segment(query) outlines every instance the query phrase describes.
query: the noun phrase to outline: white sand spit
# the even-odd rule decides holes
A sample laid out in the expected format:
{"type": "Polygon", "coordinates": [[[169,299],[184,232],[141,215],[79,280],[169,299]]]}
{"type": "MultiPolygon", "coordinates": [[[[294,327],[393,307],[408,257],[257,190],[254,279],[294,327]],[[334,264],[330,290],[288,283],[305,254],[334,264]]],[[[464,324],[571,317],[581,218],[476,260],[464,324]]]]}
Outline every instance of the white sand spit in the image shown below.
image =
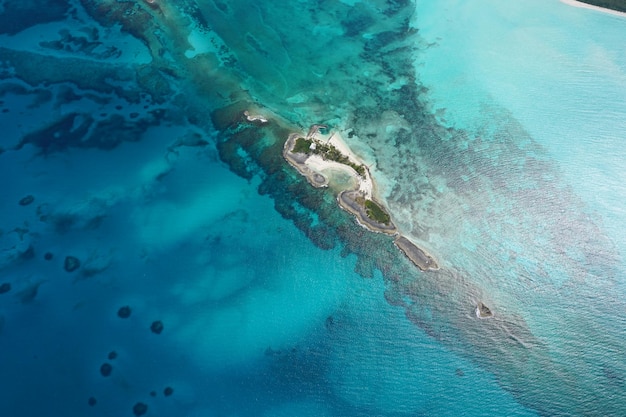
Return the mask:
{"type": "Polygon", "coordinates": [[[624,17],[626,17],[626,13],[596,6],[578,1],[574,0],[559,0],[563,3],[571,6],[593,10],[594,10],[609,14],[624,17]]]}

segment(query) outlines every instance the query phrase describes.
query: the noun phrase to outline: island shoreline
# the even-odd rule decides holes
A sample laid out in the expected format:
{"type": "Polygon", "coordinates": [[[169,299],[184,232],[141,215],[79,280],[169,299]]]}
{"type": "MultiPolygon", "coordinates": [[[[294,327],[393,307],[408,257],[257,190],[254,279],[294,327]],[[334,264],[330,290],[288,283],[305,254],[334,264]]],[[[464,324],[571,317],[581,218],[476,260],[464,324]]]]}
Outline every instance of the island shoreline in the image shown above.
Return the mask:
{"type": "Polygon", "coordinates": [[[615,16],[626,17],[626,12],[623,12],[594,5],[574,0],[559,0],[563,3],[570,6],[603,12],[603,13],[610,14],[615,16]]]}
{"type": "Polygon", "coordinates": [[[295,132],[289,135],[283,146],[283,158],[302,175],[313,187],[322,188],[328,187],[330,178],[322,172],[338,169],[348,174],[356,180],[356,187],[344,189],[337,195],[337,202],[341,209],[353,215],[357,223],[371,232],[380,233],[395,237],[394,244],[410,261],[422,271],[438,270],[439,266],[432,256],[401,234],[389,216],[386,222],[382,223],[369,216],[366,202],[369,200],[378,206],[382,206],[374,196],[375,184],[368,169],[343,141],[340,135],[332,134],[324,144],[318,139],[314,138],[322,125],[313,125],[306,136],[306,140],[311,140],[311,148],[327,144],[334,138],[333,146],[354,165],[361,170],[361,175],[351,166],[336,161],[324,159],[318,154],[293,152],[297,140],[304,139],[305,135],[295,132]]]}

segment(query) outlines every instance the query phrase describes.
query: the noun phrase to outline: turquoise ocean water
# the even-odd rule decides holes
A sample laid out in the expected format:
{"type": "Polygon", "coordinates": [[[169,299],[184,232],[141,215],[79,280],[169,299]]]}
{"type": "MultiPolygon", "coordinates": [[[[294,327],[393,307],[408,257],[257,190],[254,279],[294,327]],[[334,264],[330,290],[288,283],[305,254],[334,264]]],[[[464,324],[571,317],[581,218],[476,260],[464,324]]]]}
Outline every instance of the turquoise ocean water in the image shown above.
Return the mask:
{"type": "Polygon", "coordinates": [[[5,416],[434,416],[626,416],[626,209],[626,152],[622,143],[626,130],[626,18],[570,7],[556,0],[513,3],[493,0],[459,1],[191,1],[34,0],[0,2],[0,382],[0,415],[5,416]],[[441,270],[422,273],[397,251],[390,238],[365,231],[336,205],[334,191],[313,189],[281,158],[282,144],[290,132],[323,122],[339,133],[370,166],[381,196],[401,230],[436,257],[441,270]],[[473,312],[479,301],[493,310],[494,319],[480,321],[473,312]],[[244,120],[243,110],[269,118],[268,124],[244,120]]]}

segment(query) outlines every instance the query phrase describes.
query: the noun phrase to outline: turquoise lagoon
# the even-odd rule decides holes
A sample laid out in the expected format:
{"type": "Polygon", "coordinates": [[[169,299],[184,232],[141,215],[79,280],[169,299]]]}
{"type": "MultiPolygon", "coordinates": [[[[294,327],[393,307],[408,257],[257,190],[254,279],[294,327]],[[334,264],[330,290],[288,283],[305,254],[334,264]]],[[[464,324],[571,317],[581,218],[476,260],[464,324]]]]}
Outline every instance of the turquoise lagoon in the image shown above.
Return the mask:
{"type": "Polygon", "coordinates": [[[624,232],[626,97],[625,19],[548,0],[511,4],[494,1],[300,1],[288,3],[204,0],[167,2],[59,1],[4,2],[0,6],[0,164],[3,194],[0,204],[0,348],[2,355],[0,410],[3,416],[140,415],[138,404],[147,406],[146,416],[440,416],[625,415],[626,411],[624,232]],[[371,167],[380,194],[401,230],[436,257],[442,269],[423,274],[397,251],[388,237],[367,232],[337,207],[333,190],[314,190],[281,158],[282,143],[293,129],[306,131],[312,123],[328,123],[371,167]],[[473,312],[480,300],[494,310],[494,319],[480,321],[473,312]],[[244,120],[243,110],[269,118],[268,125],[244,120]],[[132,311],[126,319],[118,314],[125,305],[132,311]],[[157,320],[164,326],[160,333],[150,330],[157,320]],[[74,270],[65,259],[81,262],[74,270]]]}

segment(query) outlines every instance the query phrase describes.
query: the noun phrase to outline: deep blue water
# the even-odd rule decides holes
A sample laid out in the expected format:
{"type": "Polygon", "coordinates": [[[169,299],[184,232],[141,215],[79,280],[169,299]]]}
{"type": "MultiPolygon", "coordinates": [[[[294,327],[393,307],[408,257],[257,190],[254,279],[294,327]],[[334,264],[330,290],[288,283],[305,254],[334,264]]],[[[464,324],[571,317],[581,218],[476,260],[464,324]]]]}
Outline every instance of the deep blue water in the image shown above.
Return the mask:
{"type": "Polygon", "coordinates": [[[135,2],[105,0],[8,1],[0,2],[0,387],[0,416],[328,416],[626,416],[625,328],[626,174],[622,142],[626,124],[626,57],[621,41],[626,33],[626,19],[559,3],[534,0],[514,5],[493,0],[263,2],[203,0],[135,2]],[[324,123],[341,135],[372,170],[378,193],[402,231],[435,256],[442,269],[421,273],[393,245],[389,237],[367,232],[337,206],[333,189],[314,189],[281,158],[282,144],[291,131],[307,131],[313,123],[324,123]],[[479,301],[493,309],[494,319],[480,321],[473,312],[479,301]],[[268,125],[244,120],[243,110],[269,118],[268,125]]]}

